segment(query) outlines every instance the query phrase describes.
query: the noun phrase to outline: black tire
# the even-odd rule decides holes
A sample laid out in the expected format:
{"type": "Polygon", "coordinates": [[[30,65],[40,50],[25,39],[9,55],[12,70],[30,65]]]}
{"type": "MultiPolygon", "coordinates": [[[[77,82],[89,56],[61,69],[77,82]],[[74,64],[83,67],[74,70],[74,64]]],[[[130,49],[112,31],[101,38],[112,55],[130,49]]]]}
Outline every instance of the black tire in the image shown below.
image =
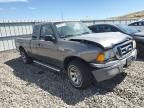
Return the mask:
{"type": "Polygon", "coordinates": [[[141,45],[140,44],[137,48],[138,54],[139,59],[140,58],[144,58],[144,47],[141,45]]]}
{"type": "Polygon", "coordinates": [[[75,61],[71,61],[68,66],[67,69],[68,76],[71,83],[74,87],[79,89],[83,89],[91,85],[93,79],[92,75],[90,71],[91,71],[90,67],[85,63],[83,61],[77,60],[73,60],[75,61]],[[74,82],[71,74],[73,72],[71,72],[73,67],[77,68],[76,71],[78,68],[78,72],[80,77],[79,81],[80,79],[80,83],[78,84],[77,84],[74,82]]]}
{"type": "Polygon", "coordinates": [[[21,57],[24,63],[25,64],[29,64],[33,62],[32,58],[30,58],[27,54],[24,49],[20,49],[20,51],[21,57]]]}

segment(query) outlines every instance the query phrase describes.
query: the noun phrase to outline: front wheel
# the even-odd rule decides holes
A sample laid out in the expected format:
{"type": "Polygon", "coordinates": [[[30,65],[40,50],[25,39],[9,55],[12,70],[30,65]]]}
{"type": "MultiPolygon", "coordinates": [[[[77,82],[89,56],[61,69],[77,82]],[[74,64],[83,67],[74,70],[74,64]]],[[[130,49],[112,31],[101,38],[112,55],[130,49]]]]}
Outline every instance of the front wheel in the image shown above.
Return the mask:
{"type": "Polygon", "coordinates": [[[75,61],[70,62],[67,69],[68,75],[69,78],[72,85],[76,88],[80,89],[88,87],[92,82],[92,76],[90,71],[90,67],[85,63],[84,62],[79,60],[75,60],[75,61]]]}
{"type": "Polygon", "coordinates": [[[142,45],[138,45],[137,50],[139,59],[140,58],[144,58],[144,47],[142,45]]]}

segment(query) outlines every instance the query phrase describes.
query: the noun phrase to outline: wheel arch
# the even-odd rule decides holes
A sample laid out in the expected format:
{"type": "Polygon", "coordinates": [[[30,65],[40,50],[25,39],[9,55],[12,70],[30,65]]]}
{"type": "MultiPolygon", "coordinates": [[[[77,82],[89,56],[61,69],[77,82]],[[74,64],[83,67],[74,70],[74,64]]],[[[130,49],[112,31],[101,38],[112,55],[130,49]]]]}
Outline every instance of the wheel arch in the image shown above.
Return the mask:
{"type": "Polygon", "coordinates": [[[25,51],[24,47],[23,46],[19,46],[19,51],[24,50],[25,51]]]}
{"type": "Polygon", "coordinates": [[[76,56],[69,56],[68,58],[67,56],[64,60],[64,63],[63,63],[65,71],[67,68],[69,63],[74,60],[78,60],[83,62],[87,64],[89,66],[88,62],[81,58],[76,56]]]}

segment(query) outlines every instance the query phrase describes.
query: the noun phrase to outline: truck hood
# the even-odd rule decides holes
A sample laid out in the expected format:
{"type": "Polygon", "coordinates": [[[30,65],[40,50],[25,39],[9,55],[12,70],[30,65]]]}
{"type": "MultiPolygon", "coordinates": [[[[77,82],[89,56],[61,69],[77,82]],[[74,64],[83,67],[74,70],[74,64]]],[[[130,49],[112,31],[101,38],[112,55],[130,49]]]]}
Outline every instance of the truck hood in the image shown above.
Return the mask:
{"type": "Polygon", "coordinates": [[[123,34],[119,32],[110,32],[108,33],[97,33],[89,34],[78,36],[68,38],[68,40],[73,41],[86,41],[95,43],[101,45],[104,49],[111,48],[115,45],[127,40],[132,39],[131,37],[125,34],[123,34]]]}

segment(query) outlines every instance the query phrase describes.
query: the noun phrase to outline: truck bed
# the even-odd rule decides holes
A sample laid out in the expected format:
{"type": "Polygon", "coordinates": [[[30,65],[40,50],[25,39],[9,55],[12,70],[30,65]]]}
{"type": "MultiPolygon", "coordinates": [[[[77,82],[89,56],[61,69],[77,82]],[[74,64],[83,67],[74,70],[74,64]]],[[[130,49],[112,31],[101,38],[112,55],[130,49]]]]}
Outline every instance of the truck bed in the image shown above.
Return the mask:
{"type": "Polygon", "coordinates": [[[26,51],[31,51],[30,45],[31,46],[30,44],[32,37],[31,35],[26,35],[26,36],[19,38],[17,38],[15,39],[16,49],[19,50],[19,47],[22,46],[24,47],[26,51]]]}

